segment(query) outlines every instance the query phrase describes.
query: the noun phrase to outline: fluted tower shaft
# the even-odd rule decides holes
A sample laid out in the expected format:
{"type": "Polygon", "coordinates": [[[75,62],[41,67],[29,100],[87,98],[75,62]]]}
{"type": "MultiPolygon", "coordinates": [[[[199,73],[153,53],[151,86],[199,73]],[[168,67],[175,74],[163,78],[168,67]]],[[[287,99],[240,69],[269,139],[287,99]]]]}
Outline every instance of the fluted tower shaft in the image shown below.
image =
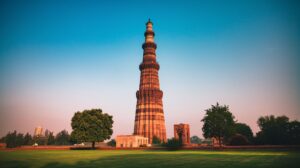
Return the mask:
{"type": "Polygon", "coordinates": [[[162,99],[163,93],[160,89],[159,79],[158,72],[160,67],[156,59],[156,45],[154,42],[154,38],[153,23],[149,20],[146,24],[145,41],[142,47],[144,51],[143,54],[143,60],[139,67],[141,72],[140,77],[140,82],[139,89],[136,93],[137,100],[135,120],[134,129],[134,134],[143,136],[148,138],[151,144],[154,136],[155,136],[162,141],[166,142],[166,132],[164,115],[162,99]]]}

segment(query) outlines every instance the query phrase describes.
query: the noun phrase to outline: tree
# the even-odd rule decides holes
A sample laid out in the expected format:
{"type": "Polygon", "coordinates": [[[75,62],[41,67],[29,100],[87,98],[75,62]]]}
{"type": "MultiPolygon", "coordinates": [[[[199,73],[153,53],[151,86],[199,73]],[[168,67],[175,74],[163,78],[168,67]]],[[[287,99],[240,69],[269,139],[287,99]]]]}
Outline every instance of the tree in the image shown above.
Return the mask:
{"type": "Polygon", "coordinates": [[[22,133],[18,133],[16,139],[16,145],[18,146],[22,146],[24,142],[24,135],[22,133]]]}
{"type": "Polygon", "coordinates": [[[300,122],[298,121],[293,121],[289,123],[288,126],[287,135],[288,133],[289,144],[295,145],[299,145],[300,143],[300,122]]]}
{"type": "Polygon", "coordinates": [[[153,136],[152,140],[152,144],[161,144],[161,140],[156,136],[153,136]]]}
{"type": "Polygon", "coordinates": [[[7,133],[5,140],[7,149],[8,148],[13,148],[21,146],[24,144],[24,135],[21,133],[17,133],[16,129],[15,131],[11,133],[10,131],[8,134],[7,133]]]}
{"type": "Polygon", "coordinates": [[[48,137],[47,144],[48,145],[54,145],[55,143],[55,138],[53,134],[53,132],[49,132],[48,136],[47,139],[48,137]]]}
{"type": "Polygon", "coordinates": [[[79,142],[92,142],[92,148],[95,148],[95,142],[101,141],[99,142],[101,142],[107,139],[109,139],[113,132],[112,128],[113,122],[113,117],[109,115],[106,113],[102,113],[102,109],[93,109],[89,110],[85,110],[81,112],[76,112],[73,117],[72,120],[71,125],[73,130],[71,134],[72,138],[79,142]]]}
{"type": "Polygon", "coordinates": [[[245,139],[246,137],[248,141],[251,142],[253,141],[253,133],[251,129],[247,124],[241,123],[235,123],[234,128],[235,134],[239,134],[245,136],[245,139]]]}
{"type": "Polygon", "coordinates": [[[221,146],[223,138],[224,139],[226,139],[233,135],[234,129],[234,123],[235,125],[234,117],[230,111],[229,112],[229,107],[225,105],[224,106],[220,106],[218,102],[216,105],[212,105],[210,109],[205,110],[206,114],[202,120],[204,124],[202,128],[204,137],[207,138],[213,138],[213,137],[217,138],[219,142],[219,146],[221,146]]]}
{"type": "Polygon", "coordinates": [[[273,115],[268,116],[260,117],[257,122],[259,127],[261,130],[258,134],[258,136],[262,136],[259,138],[263,140],[262,144],[268,144],[272,145],[287,144],[287,138],[288,136],[287,131],[289,120],[289,118],[285,116],[282,116],[276,117],[273,115]]]}
{"type": "Polygon", "coordinates": [[[23,145],[32,145],[33,140],[31,135],[28,133],[26,133],[24,137],[23,145]]]}
{"type": "Polygon", "coordinates": [[[300,122],[296,121],[289,122],[289,118],[285,116],[280,116],[276,117],[272,115],[268,116],[265,116],[258,119],[257,123],[260,129],[256,136],[256,143],[259,144],[282,145],[299,144],[300,144],[300,122]]]}
{"type": "Polygon", "coordinates": [[[63,130],[61,132],[57,133],[56,137],[55,138],[55,144],[58,145],[70,145],[70,136],[68,132],[69,131],[63,130]]]}
{"type": "Polygon", "coordinates": [[[17,140],[17,134],[16,129],[15,131],[11,133],[10,131],[6,136],[5,141],[6,139],[6,147],[9,148],[13,148],[17,147],[16,138],[17,140]]]}
{"type": "Polygon", "coordinates": [[[195,135],[191,137],[190,140],[192,144],[201,144],[202,140],[197,136],[195,135]]]}

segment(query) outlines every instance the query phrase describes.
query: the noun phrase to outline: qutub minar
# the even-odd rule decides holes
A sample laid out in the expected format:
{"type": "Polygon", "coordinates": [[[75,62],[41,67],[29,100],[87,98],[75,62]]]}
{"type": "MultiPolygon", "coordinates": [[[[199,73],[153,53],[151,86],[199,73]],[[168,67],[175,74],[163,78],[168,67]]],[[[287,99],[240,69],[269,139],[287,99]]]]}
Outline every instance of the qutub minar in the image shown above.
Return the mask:
{"type": "Polygon", "coordinates": [[[141,72],[139,89],[136,93],[137,100],[136,109],[135,121],[134,128],[134,135],[138,135],[142,136],[147,137],[150,144],[151,144],[154,136],[165,142],[166,140],[166,132],[164,115],[162,99],[163,93],[160,89],[159,79],[158,72],[160,67],[156,59],[156,50],[157,46],[154,41],[154,37],[153,24],[150,20],[146,24],[146,32],[144,33],[145,41],[142,47],[144,51],[143,54],[143,60],[139,67],[141,72]]]}

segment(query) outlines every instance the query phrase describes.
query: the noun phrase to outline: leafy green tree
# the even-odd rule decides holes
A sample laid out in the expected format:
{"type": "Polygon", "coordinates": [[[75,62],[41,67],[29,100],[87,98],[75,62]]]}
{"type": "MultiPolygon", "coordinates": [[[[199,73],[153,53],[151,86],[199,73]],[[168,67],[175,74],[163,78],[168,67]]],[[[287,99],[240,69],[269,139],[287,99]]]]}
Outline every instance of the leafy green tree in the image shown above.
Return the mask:
{"type": "Polygon", "coordinates": [[[32,136],[28,133],[26,133],[24,137],[23,145],[32,145],[33,141],[32,136]]]}
{"type": "Polygon", "coordinates": [[[24,135],[22,133],[18,133],[16,139],[16,146],[22,146],[24,142],[24,135]]]}
{"type": "Polygon", "coordinates": [[[273,115],[269,115],[271,116],[265,116],[258,119],[257,123],[260,129],[256,136],[256,143],[259,144],[282,145],[299,144],[300,144],[300,122],[296,121],[289,122],[289,118],[285,116],[280,116],[276,117],[273,115]]]}
{"type": "Polygon", "coordinates": [[[152,143],[153,144],[161,144],[161,140],[156,136],[153,136],[152,143]]]}
{"type": "Polygon", "coordinates": [[[10,132],[6,135],[5,139],[6,147],[9,148],[13,148],[21,146],[24,144],[24,135],[21,133],[17,133],[16,129],[14,132],[10,132]]]}
{"type": "Polygon", "coordinates": [[[78,142],[92,142],[92,148],[95,148],[95,142],[101,142],[107,139],[109,139],[113,132],[112,128],[113,124],[113,117],[109,115],[106,113],[102,113],[102,109],[93,109],[91,110],[85,110],[81,112],[76,112],[72,119],[71,125],[73,130],[72,134],[71,132],[72,139],[74,139],[78,142]]]}
{"type": "Polygon", "coordinates": [[[47,138],[48,138],[47,143],[47,145],[54,145],[55,143],[55,138],[53,134],[53,132],[50,132],[47,138]]]}
{"type": "Polygon", "coordinates": [[[202,140],[197,136],[195,135],[191,137],[190,140],[192,144],[201,144],[202,140]]]}
{"type": "Polygon", "coordinates": [[[70,136],[68,132],[69,131],[63,130],[61,132],[57,133],[56,137],[55,138],[55,144],[58,145],[70,145],[70,136]]]}
{"type": "Polygon", "coordinates": [[[246,137],[248,141],[251,142],[253,141],[253,133],[251,129],[247,124],[241,123],[235,123],[234,128],[235,134],[239,134],[245,136],[245,139],[246,137]]]}
{"type": "Polygon", "coordinates": [[[289,123],[288,126],[287,135],[288,133],[289,144],[294,145],[300,145],[300,122],[298,121],[293,121],[289,123]]]}
{"type": "Polygon", "coordinates": [[[268,116],[260,117],[257,122],[259,127],[261,131],[258,134],[258,136],[262,136],[259,138],[263,140],[262,144],[269,144],[273,145],[286,144],[287,137],[287,130],[289,121],[288,117],[284,116],[275,117],[274,115],[272,115],[268,116]]]}
{"type": "Polygon", "coordinates": [[[220,147],[223,139],[228,139],[234,132],[234,123],[235,125],[234,117],[230,111],[229,112],[229,107],[225,105],[224,106],[220,106],[218,102],[216,105],[212,105],[210,109],[205,110],[206,114],[202,120],[204,124],[202,128],[204,137],[206,138],[210,138],[214,137],[218,139],[219,143],[220,147]]]}
{"type": "Polygon", "coordinates": [[[17,131],[15,130],[14,132],[9,132],[6,136],[6,140],[5,138],[6,142],[6,147],[9,148],[13,148],[17,147],[17,131]]]}

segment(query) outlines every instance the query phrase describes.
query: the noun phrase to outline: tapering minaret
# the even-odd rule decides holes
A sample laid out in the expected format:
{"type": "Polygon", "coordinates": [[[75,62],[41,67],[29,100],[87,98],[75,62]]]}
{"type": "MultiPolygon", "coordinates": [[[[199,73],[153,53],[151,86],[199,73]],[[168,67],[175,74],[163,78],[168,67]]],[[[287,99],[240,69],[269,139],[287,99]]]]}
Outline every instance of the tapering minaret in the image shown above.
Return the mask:
{"type": "Polygon", "coordinates": [[[134,134],[143,136],[148,138],[151,144],[154,136],[158,137],[162,141],[166,142],[166,134],[164,114],[162,101],[163,93],[160,89],[158,73],[160,67],[156,60],[156,45],[154,42],[154,38],[153,23],[149,20],[146,24],[146,32],[144,33],[145,41],[142,47],[144,51],[143,54],[143,60],[139,67],[141,72],[139,89],[136,93],[137,100],[135,121],[134,130],[134,134]]]}

